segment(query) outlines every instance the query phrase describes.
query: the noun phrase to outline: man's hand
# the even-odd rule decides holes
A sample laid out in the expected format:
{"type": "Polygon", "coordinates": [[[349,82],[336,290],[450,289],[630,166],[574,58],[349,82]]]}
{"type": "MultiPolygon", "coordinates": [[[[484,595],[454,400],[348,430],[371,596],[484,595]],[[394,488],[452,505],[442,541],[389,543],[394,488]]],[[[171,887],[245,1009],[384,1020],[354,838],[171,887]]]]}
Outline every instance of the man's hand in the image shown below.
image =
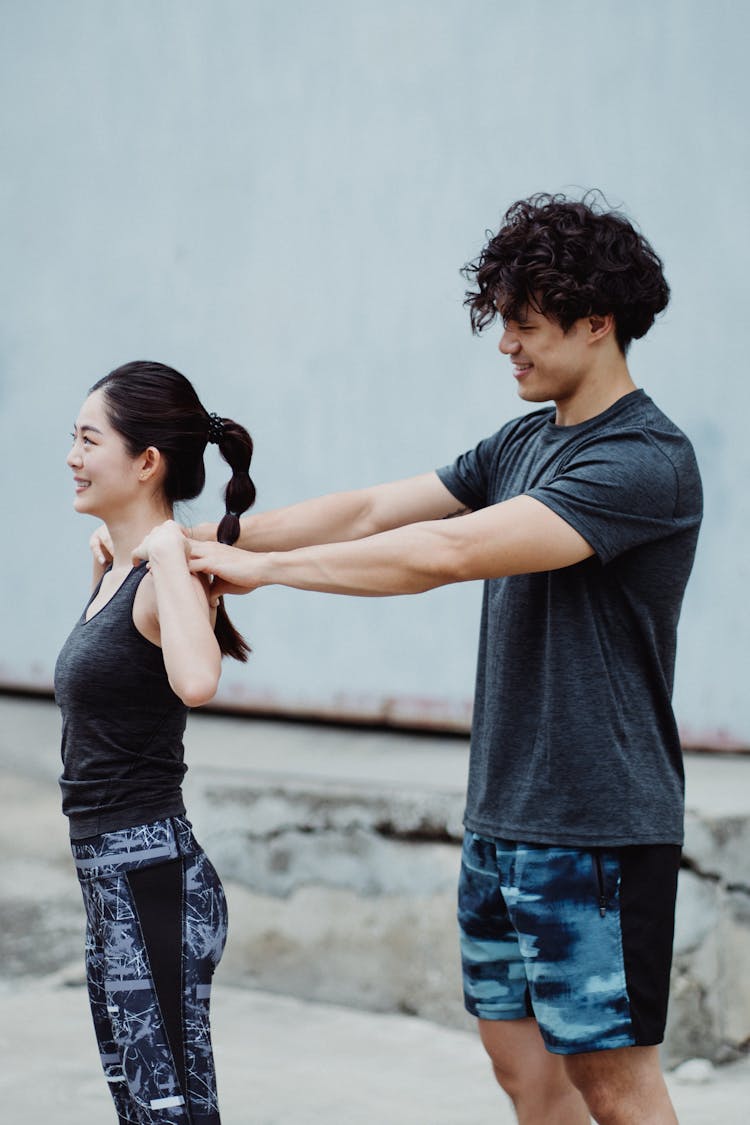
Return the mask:
{"type": "Polygon", "coordinates": [[[262,584],[259,565],[261,556],[216,542],[200,542],[193,539],[187,539],[189,569],[192,573],[213,576],[211,591],[212,598],[225,594],[244,594],[252,591],[262,584]]]}
{"type": "Polygon", "coordinates": [[[196,525],[184,527],[183,531],[187,538],[199,541],[216,542],[217,523],[213,522],[207,522],[196,525]]]}

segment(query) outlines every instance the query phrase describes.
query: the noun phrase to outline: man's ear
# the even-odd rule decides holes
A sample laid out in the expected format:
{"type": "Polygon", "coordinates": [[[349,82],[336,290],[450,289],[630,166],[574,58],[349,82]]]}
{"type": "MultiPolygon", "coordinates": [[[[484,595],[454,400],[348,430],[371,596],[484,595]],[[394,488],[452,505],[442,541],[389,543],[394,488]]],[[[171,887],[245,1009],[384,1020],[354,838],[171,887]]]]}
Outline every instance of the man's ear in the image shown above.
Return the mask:
{"type": "Polygon", "coordinates": [[[589,341],[594,342],[603,339],[615,331],[615,320],[613,314],[608,314],[595,314],[588,317],[589,333],[589,341]]]}
{"type": "Polygon", "coordinates": [[[155,447],[148,447],[143,453],[140,458],[139,479],[145,482],[153,479],[157,476],[163,465],[163,459],[160,451],[155,447]]]}

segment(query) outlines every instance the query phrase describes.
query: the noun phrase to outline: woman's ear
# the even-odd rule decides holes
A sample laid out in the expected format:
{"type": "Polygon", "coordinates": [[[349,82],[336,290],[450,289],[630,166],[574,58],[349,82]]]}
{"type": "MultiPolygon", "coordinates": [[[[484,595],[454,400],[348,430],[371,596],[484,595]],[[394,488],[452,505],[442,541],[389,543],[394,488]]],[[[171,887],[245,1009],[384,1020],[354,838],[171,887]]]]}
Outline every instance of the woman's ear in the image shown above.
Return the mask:
{"type": "Polygon", "coordinates": [[[140,457],[139,480],[145,482],[157,478],[159,473],[163,467],[163,459],[160,451],[155,447],[148,447],[140,457]]]}

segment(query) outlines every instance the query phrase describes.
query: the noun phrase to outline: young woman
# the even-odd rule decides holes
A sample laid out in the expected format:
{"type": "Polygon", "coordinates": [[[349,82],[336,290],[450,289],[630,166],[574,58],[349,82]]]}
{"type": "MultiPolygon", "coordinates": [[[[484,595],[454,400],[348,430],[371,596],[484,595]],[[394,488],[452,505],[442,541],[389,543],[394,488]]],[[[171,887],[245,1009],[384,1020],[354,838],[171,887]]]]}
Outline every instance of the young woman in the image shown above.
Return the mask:
{"type": "Polygon", "coordinates": [[[189,574],[183,534],[172,518],[174,503],[198,496],[206,479],[203,458],[207,442],[215,442],[232,469],[219,536],[229,544],[237,538],[240,515],[254,502],[255,490],[248,473],[253,444],[247,431],[233,421],[207,413],[187,378],[158,363],[134,362],[117,369],[95,384],[79,413],[67,462],[74,474],[76,510],[103,519],[111,535],[111,564],[95,562],[93,594],[59,655],[55,673],[56,695],[63,717],[61,790],[87,915],[86,961],[90,1001],[103,1065],[121,1125],[220,1125],[209,1025],[210,981],[225,944],[227,919],[224,894],[216,872],[192,834],[180,791],[184,771],[182,738],[189,708],[208,702],[215,694],[224,653],[244,661],[249,650],[220,605],[211,607],[207,583],[189,574]]]}

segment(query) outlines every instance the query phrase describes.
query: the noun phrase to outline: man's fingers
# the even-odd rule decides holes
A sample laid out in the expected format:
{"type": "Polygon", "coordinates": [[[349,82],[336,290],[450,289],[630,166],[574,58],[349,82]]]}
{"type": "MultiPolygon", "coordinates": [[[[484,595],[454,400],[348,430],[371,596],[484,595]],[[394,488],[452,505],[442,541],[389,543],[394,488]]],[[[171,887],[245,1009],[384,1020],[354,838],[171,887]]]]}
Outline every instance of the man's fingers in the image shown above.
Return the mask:
{"type": "Polygon", "coordinates": [[[238,585],[215,577],[212,586],[212,598],[214,588],[217,592],[217,596],[232,595],[245,595],[252,591],[252,587],[238,585]]]}
{"type": "Polygon", "coordinates": [[[210,602],[212,606],[218,606],[220,597],[231,590],[230,584],[223,581],[222,579],[214,578],[210,590],[210,602]]]}
{"type": "Polygon", "coordinates": [[[185,544],[189,567],[193,573],[212,573],[212,566],[218,562],[214,550],[216,546],[187,537],[185,544]]]}
{"type": "Polygon", "coordinates": [[[188,566],[191,573],[212,576],[211,597],[226,594],[246,594],[255,588],[253,581],[237,574],[237,551],[233,548],[213,543],[188,540],[188,566]]]}
{"type": "Polygon", "coordinates": [[[205,558],[203,558],[200,549],[200,545],[193,540],[187,538],[186,543],[186,549],[188,564],[191,573],[211,573],[210,566],[205,558]]]}

